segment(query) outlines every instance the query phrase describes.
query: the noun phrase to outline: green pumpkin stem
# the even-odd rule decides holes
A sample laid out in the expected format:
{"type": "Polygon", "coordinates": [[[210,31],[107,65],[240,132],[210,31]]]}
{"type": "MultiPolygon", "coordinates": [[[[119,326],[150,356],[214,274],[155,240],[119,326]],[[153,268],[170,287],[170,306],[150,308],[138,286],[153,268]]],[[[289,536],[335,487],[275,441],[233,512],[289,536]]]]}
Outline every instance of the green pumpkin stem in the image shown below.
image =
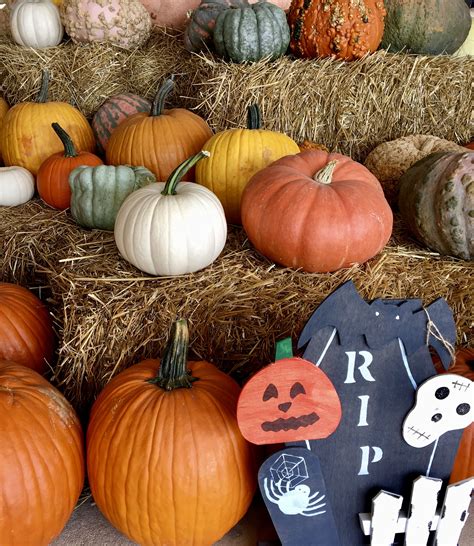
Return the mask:
{"type": "Polygon", "coordinates": [[[174,79],[174,74],[169,79],[165,80],[165,81],[160,87],[153,101],[150,116],[158,116],[163,114],[165,102],[169,94],[173,91],[175,86],[174,79]]]}
{"type": "Polygon", "coordinates": [[[50,74],[48,69],[44,68],[42,71],[42,77],[40,90],[36,98],[36,102],[39,103],[44,103],[47,101],[48,93],[49,88],[50,74]]]}
{"type": "Polygon", "coordinates": [[[329,184],[332,182],[332,178],[334,170],[337,164],[337,160],[332,160],[324,167],[315,173],[313,179],[318,182],[325,184],[329,184]]]}
{"type": "Polygon", "coordinates": [[[164,188],[162,192],[161,191],[162,195],[176,195],[176,188],[178,184],[181,180],[184,175],[201,159],[210,156],[210,152],[204,150],[189,158],[179,165],[170,175],[167,180],[164,188]]]}
{"type": "Polygon", "coordinates": [[[248,107],[247,114],[247,129],[261,129],[261,115],[260,110],[257,104],[253,104],[248,107]]]}
{"type": "Polygon", "coordinates": [[[189,340],[189,333],[186,319],[178,319],[173,323],[169,339],[163,354],[157,376],[147,381],[150,383],[155,384],[161,388],[168,391],[180,388],[191,388],[193,382],[199,379],[192,376],[187,367],[187,359],[189,340]]]}
{"type": "Polygon", "coordinates": [[[65,130],[57,123],[53,121],[52,127],[60,139],[64,147],[64,157],[66,158],[77,157],[77,153],[74,146],[73,142],[71,138],[65,130]]]}

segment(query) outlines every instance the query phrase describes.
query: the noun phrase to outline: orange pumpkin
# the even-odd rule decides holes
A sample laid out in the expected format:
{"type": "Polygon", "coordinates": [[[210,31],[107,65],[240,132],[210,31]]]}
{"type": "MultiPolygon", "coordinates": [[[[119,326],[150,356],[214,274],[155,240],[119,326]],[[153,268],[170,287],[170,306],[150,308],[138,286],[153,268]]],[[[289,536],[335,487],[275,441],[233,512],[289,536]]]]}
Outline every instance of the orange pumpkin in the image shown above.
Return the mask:
{"type": "Polygon", "coordinates": [[[87,435],[87,459],[89,482],[95,502],[108,520],[132,540],[140,544],[158,546],[211,545],[237,523],[248,509],[256,487],[256,470],[253,447],[245,441],[238,428],[236,417],[236,406],[240,389],[235,381],[208,362],[187,362],[188,331],[184,319],[176,322],[162,360],[146,360],[122,372],[107,385],[93,405],[87,435]]]}
{"type": "Polygon", "coordinates": [[[103,164],[102,160],[97,156],[89,152],[80,151],[76,152],[73,142],[69,135],[63,130],[59,124],[54,122],[52,127],[60,139],[64,147],[64,151],[56,153],[47,158],[41,165],[38,171],[37,178],[37,189],[40,196],[45,202],[54,208],[64,210],[70,206],[71,192],[69,181],[69,175],[77,166],[95,166],[103,164]]]}
{"type": "Polygon", "coordinates": [[[45,546],[58,536],[69,519],[78,499],[84,483],[84,450],[82,429],[78,418],[71,406],[58,390],[33,370],[12,362],[0,361],[0,499],[0,545],[5,546],[22,546],[26,544],[45,546]]]}
{"type": "MultiPolygon", "coordinates": [[[[198,153],[212,134],[210,127],[203,119],[190,111],[182,108],[164,109],[165,100],[174,88],[174,80],[168,79],[160,88],[153,102],[150,113],[140,112],[131,116],[120,124],[113,132],[106,146],[106,162],[111,165],[117,165],[126,164],[134,166],[144,166],[154,173],[158,180],[167,180],[174,169],[188,158],[198,153]]],[[[194,181],[194,168],[187,173],[184,180],[194,181]]]]}
{"type": "Polygon", "coordinates": [[[46,362],[51,362],[54,349],[54,332],[52,326],[52,321],[46,306],[28,289],[18,285],[9,283],[0,283],[0,358],[18,363],[42,373],[46,370],[46,362]]]}
{"type": "Polygon", "coordinates": [[[365,54],[375,51],[381,43],[384,29],[384,19],[386,12],[383,1],[377,0],[318,0],[293,0],[288,15],[291,36],[290,41],[290,50],[296,55],[309,58],[330,57],[347,60],[362,58],[365,54]]]}
{"type": "MultiPolygon", "coordinates": [[[[0,135],[1,135],[3,123],[3,120],[9,108],[8,104],[0,95],[0,135]]],[[[0,165],[2,161],[1,142],[1,137],[0,139],[0,165]]]]}
{"type": "Polygon", "coordinates": [[[354,263],[362,263],[377,254],[385,245],[390,237],[393,223],[393,215],[377,179],[362,165],[341,154],[310,150],[291,156],[286,156],[260,171],[252,177],[244,190],[241,203],[242,224],[251,242],[264,256],[282,265],[310,272],[327,272],[350,266],[354,263]]]}
{"type": "Polygon", "coordinates": [[[60,102],[47,102],[47,97],[49,82],[49,72],[44,70],[41,89],[35,102],[28,102],[18,103],[9,109],[3,120],[3,128],[0,134],[0,148],[2,152],[5,165],[22,166],[36,175],[40,166],[45,159],[62,149],[61,143],[50,130],[52,121],[57,121],[70,136],[80,150],[93,152],[95,148],[95,139],[92,129],[84,115],[77,109],[68,103],[60,102]]]}
{"type": "Polygon", "coordinates": [[[464,144],[464,147],[471,149],[473,149],[474,151],[474,141],[472,142],[471,142],[464,144]]]}

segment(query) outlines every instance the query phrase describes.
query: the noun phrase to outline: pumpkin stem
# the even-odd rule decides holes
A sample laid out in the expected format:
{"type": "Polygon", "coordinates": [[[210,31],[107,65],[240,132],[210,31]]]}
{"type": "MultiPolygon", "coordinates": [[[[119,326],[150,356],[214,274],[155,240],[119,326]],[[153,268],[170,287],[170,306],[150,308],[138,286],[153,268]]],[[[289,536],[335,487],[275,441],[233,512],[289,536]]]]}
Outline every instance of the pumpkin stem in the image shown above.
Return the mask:
{"type": "Polygon", "coordinates": [[[334,170],[337,164],[337,160],[332,160],[324,167],[315,173],[313,179],[318,182],[325,184],[329,184],[332,182],[332,178],[334,170]]]}
{"type": "Polygon", "coordinates": [[[165,390],[170,391],[179,388],[191,388],[193,382],[199,379],[192,376],[190,372],[187,368],[187,357],[189,341],[189,333],[186,319],[178,319],[173,323],[169,339],[163,354],[157,376],[147,381],[150,383],[155,384],[165,390]]]}
{"type": "Polygon", "coordinates": [[[73,142],[71,138],[65,130],[57,123],[53,121],[52,127],[60,139],[64,147],[64,158],[78,157],[73,142]]]}
{"type": "Polygon", "coordinates": [[[283,339],[276,342],[275,361],[293,357],[292,342],[292,337],[288,337],[283,339]]]}
{"type": "Polygon", "coordinates": [[[247,129],[261,129],[261,115],[260,110],[257,104],[253,104],[248,107],[247,114],[247,129]]]}
{"type": "Polygon", "coordinates": [[[40,90],[37,96],[36,101],[38,103],[45,103],[47,100],[48,92],[49,88],[50,74],[48,69],[44,68],[42,71],[42,77],[40,90]]]}
{"type": "Polygon", "coordinates": [[[153,101],[150,116],[158,116],[163,114],[164,108],[164,104],[169,94],[173,91],[175,86],[174,79],[174,74],[169,79],[165,80],[165,81],[160,87],[153,101]]]}
{"type": "Polygon", "coordinates": [[[176,188],[178,184],[181,180],[184,175],[202,158],[210,156],[210,152],[204,150],[189,158],[179,165],[170,175],[167,180],[164,188],[162,192],[161,191],[162,195],[176,195],[176,188]]]}

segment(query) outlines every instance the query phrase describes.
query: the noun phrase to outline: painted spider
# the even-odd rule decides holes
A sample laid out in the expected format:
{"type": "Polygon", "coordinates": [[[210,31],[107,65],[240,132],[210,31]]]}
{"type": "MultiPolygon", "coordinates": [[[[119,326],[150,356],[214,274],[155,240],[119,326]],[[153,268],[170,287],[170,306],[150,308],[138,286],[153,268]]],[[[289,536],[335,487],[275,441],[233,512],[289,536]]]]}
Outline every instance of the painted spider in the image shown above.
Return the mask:
{"type": "Polygon", "coordinates": [[[326,497],[322,494],[318,499],[319,491],[310,495],[310,488],[305,485],[297,485],[294,489],[290,490],[290,483],[289,479],[283,486],[281,479],[277,482],[264,478],[264,488],[266,496],[272,503],[277,504],[279,508],[284,514],[291,515],[315,516],[327,512],[324,510],[320,511],[327,503],[319,503],[326,497]]]}

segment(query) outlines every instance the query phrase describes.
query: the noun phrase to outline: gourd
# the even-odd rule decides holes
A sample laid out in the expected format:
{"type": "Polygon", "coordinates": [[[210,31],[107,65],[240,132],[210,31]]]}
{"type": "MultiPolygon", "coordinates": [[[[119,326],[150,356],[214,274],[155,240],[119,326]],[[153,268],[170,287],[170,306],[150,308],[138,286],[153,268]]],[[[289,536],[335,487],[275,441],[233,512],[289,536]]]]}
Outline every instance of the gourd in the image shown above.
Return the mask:
{"type": "Polygon", "coordinates": [[[51,318],[45,304],[28,289],[16,284],[0,282],[0,359],[13,361],[41,373],[46,372],[46,362],[51,363],[54,349],[54,334],[51,318]]]}
{"type": "Polygon", "coordinates": [[[257,250],[269,259],[285,266],[310,272],[328,272],[366,261],[375,255],[385,246],[392,232],[393,216],[378,180],[362,165],[341,154],[310,150],[278,160],[254,175],[243,192],[241,209],[243,226],[250,240],[257,250]]]}
{"type": "Polygon", "coordinates": [[[178,275],[197,271],[211,264],[220,254],[225,244],[227,233],[227,228],[224,211],[217,197],[209,190],[197,184],[181,181],[186,172],[209,152],[201,152],[182,163],[170,176],[167,181],[154,184],[131,194],[124,202],[117,215],[114,233],[118,249],[123,258],[144,272],[154,275],[178,275]]]}
{"type": "Polygon", "coordinates": [[[474,8],[470,9],[471,25],[469,33],[465,40],[460,47],[453,55],[460,56],[474,56],[474,8]]]}
{"type": "Polygon", "coordinates": [[[9,108],[8,104],[3,97],[0,96],[0,165],[2,162],[1,139],[1,135],[3,123],[3,120],[9,108]]]}
{"type": "Polygon", "coordinates": [[[375,51],[380,46],[384,30],[384,17],[386,13],[384,2],[377,0],[310,0],[293,0],[288,15],[288,21],[291,33],[290,46],[291,52],[299,57],[312,58],[332,57],[349,61],[360,58],[367,54],[375,51]]]}
{"type": "Polygon", "coordinates": [[[67,33],[71,38],[73,42],[79,43],[84,42],[103,42],[110,43],[125,49],[130,49],[142,45],[150,36],[152,25],[151,17],[145,8],[139,0],[109,0],[105,2],[100,0],[64,0],[60,8],[61,18],[67,33]]]}
{"type": "Polygon", "coordinates": [[[257,172],[283,156],[291,154],[296,154],[300,151],[297,143],[288,136],[282,133],[262,129],[260,113],[258,105],[251,105],[248,109],[246,129],[232,129],[219,132],[213,136],[204,144],[204,148],[210,152],[211,156],[199,162],[196,168],[196,181],[216,194],[223,205],[227,220],[230,224],[241,224],[241,218],[240,210],[242,193],[250,178],[257,172]]]}
{"type": "Polygon", "coordinates": [[[16,206],[27,202],[33,197],[35,189],[35,183],[34,176],[27,170],[22,167],[0,167],[0,206],[16,206]]]}
{"type": "Polygon", "coordinates": [[[139,112],[144,112],[149,113],[151,109],[151,103],[146,99],[138,95],[130,93],[124,93],[108,98],[99,108],[94,115],[91,125],[95,135],[100,153],[104,154],[112,131],[123,121],[132,115],[139,112]]]}
{"type": "Polygon", "coordinates": [[[469,33],[471,25],[471,21],[469,9],[464,0],[452,0],[440,2],[439,0],[384,0],[387,13],[385,19],[385,28],[381,47],[388,49],[392,52],[403,50],[411,53],[429,55],[452,54],[462,45],[469,33]]]}
{"type": "Polygon", "coordinates": [[[217,54],[224,58],[237,62],[257,61],[266,58],[273,60],[285,54],[290,40],[290,32],[284,10],[271,3],[263,1],[248,7],[232,8],[222,11],[217,17],[213,35],[214,46],[217,54]]]}
{"type": "Polygon", "coordinates": [[[89,166],[78,166],[70,173],[69,182],[71,191],[70,210],[73,219],[80,225],[84,227],[113,231],[117,213],[125,199],[130,193],[149,184],[156,182],[154,175],[148,169],[141,167],[100,165],[95,167],[89,166]]]}
{"type": "Polygon", "coordinates": [[[21,46],[36,48],[44,48],[57,46],[63,39],[64,29],[60,19],[59,8],[49,0],[22,0],[13,4],[10,17],[11,33],[14,41],[21,46]]]}
{"type": "Polygon", "coordinates": [[[69,182],[70,173],[78,166],[97,166],[103,163],[99,157],[89,152],[76,151],[72,140],[59,124],[54,122],[51,126],[60,139],[64,147],[64,151],[53,154],[42,163],[38,171],[37,178],[37,186],[38,192],[43,201],[54,208],[64,210],[70,206],[71,192],[69,182]]]}
{"type": "MultiPolygon", "coordinates": [[[[130,117],[123,122],[113,131],[106,149],[106,163],[114,165],[126,164],[144,166],[153,172],[158,180],[166,180],[176,167],[190,156],[199,152],[212,134],[210,127],[201,117],[186,109],[180,108],[164,109],[165,102],[175,85],[173,79],[168,79],[160,87],[155,97],[150,113],[138,113],[130,117]]],[[[191,170],[185,179],[194,181],[194,174],[191,170]]]]}
{"type": "Polygon", "coordinates": [[[415,237],[425,245],[441,254],[454,256],[466,260],[472,260],[474,256],[474,153],[467,150],[465,153],[449,152],[442,152],[431,154],[415,163],[400,179],[399,207],[403,219],[415,237]]]}
{"type": "Polygon", "coordinates": [[[237,425],[236,406],[240,388],[234,380],[206,361],[187,361],[188,333],[186,321],[182,319],[174,323],[170,338],[161,360],[149,359],[132,366],[116,376],[99,395],[92,408],[87,433],[87,461],[89,481],[93,497],[104,516],[118,529],[136,543],[155,546],[212,545],[234,526],[247,511],[256,487],[256,469],[254,448],[244,440],[237,425]]]}
{"type": "Polygon", "coordinates": [[[51,155],[62,150],[61,142],[51,128],[52,121],[58,122],[74,142],[79,150],[93,152],[95,148],[95,141],[93,132],[85,116],[77,109],[68,103],[60,102],[47,102],[47,98],[49,82],[49,74],[48,70],[43,70],[41,89],[35,102],[26,102],[18,103],[9,109],[3,120],[3,126],[0,136],[0,147],[5,165],[21,166],[36,175],[42,162],[51,155]]]}
{"type": "Polygon", "coordinates": [[[47,546],[60,534],[70,517],[83,487],[85,473],[83,435],[79,420],[72,407],[59,391],[37,373],[21,364],[1,360],[0,368],[0,498],[2,498],[0,524],[0,543],[4,546],[21,546],[28,544],[39,546],[47,546]]]}

